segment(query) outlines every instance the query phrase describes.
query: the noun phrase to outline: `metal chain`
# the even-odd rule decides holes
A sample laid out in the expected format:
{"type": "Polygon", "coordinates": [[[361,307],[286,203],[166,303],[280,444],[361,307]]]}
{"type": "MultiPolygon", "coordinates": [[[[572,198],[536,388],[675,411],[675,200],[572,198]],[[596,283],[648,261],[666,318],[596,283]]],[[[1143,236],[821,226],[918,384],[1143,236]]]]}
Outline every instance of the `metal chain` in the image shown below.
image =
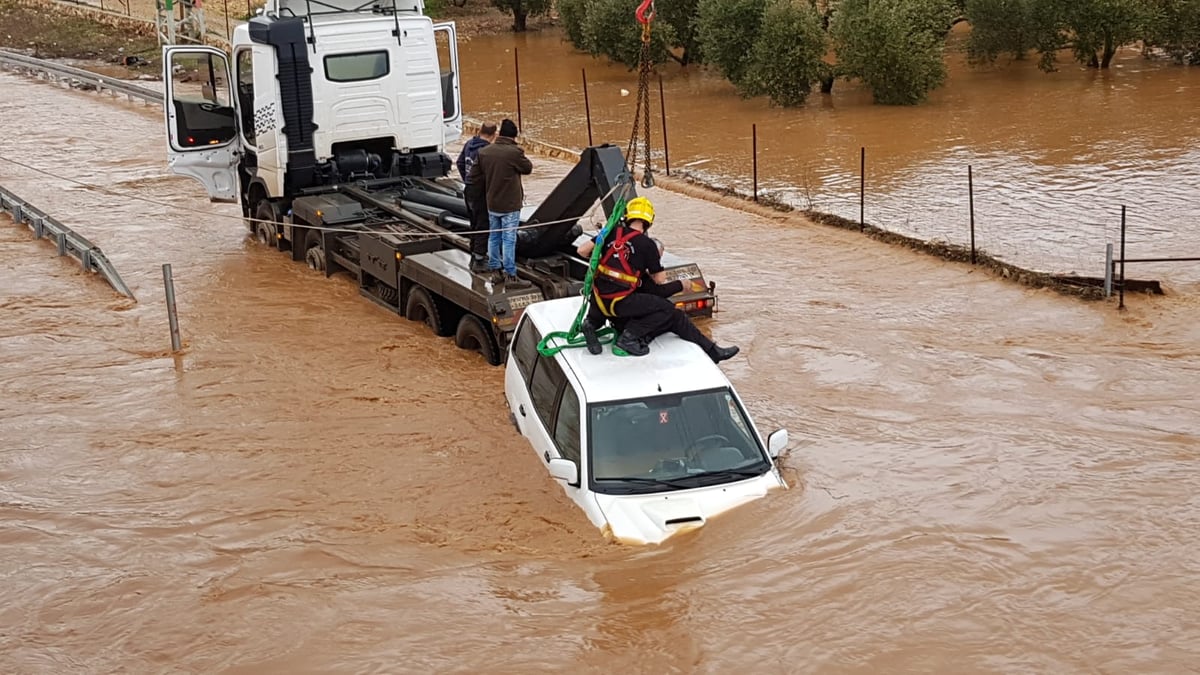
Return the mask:
{"type": "Polygon", "coordinates": [[[649,83],[652,70],[650,31],[650,23],[643,24],[642,41],[639,62],[639,79],[634,122],[627,152],[627,161],[631,176],[636,168],[639,151],[637,143],[639,130],[644,122],[644,129],[642,153],[644,158],[643,178],[641,182],[643,187],[650,188],[654,186],[651,164],[650,139],[651,134],[650,115],[650,98],[649,83]]]}

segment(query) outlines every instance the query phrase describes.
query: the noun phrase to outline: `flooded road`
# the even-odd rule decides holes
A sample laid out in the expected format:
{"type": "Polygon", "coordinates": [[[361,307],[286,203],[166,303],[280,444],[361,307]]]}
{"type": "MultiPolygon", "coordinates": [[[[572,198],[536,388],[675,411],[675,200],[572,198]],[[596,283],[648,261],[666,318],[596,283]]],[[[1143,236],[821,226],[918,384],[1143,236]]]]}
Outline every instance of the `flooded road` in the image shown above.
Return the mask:
{"type": "MultiPolygon", "coordinates": [[[[871,105],[870,93],[856,83],[838,82],[831,97],[814,93],[805,106],[794,109],[769,108],[765,98],[743,99],[722,78],[672,64],[661,66],[671,167],[750,193],[752,185],[752,125],[757,125],[759,190],[801,207],[859,219],[860,147],[866,147],[866,222],[921,238],[969,244],[968,165],[973,167],[977,246],[1010,262],[1035,269],[1103,277],[1105,243],[1119,243],[1120,205],[1128,205],[1128,257],[1200,257],[1200,109],[1189,102],[1200,98],[1200,70],[1144,60],[1134,48],[1121,50],[1110,73],[1088,72],[1061,58],[1058,74],[1037,71],[1035,59],[983,69],[968,68],[962,49],[969,27],[959,23],[948,40],[948,81],[924,104],[908,108],[871,105]]],[[[465,109],[489,115],[516,114],[514,46],[520,58],[522,120],[529,135],[577,148],[588,144],[581,69],[587,69],[594,141],[628,146],[637,74],[573,50],[557,31],[474,38],[460,47],[465,109]]],[[[1131,265],[1130,275],[1189,283],[1200,281],[1200,264],[1131,265]]],[[[657,82],[652,86],[652,139],[658,171],[663,168],[661,119],[657,82]]]]}
{"type": "MultiPolygon", "coordinates": [[[[1193,672],[1200,657],[1200,555],[1192,539],[1200,524],[1199,421],[1194,405],[1200,361],[1197,297],[1131,298],[1128,313],[1021,288],[847,232],[754,216],[656,189],[659,235],[670,249],[698,260],[721,294],[721,312],[705,328],[744,353],[724,366],[764,430],[787,426],[797,446],[784,462],[794,489],[770,496],[657,548],[608,545],[553,483],[508,421],[502,398],[502,371],[361,299],[346,278],[327,279],[249,241],[233,207],[209,205],[196,182],[165,176],[160,111],[0,75],[0,155],[143,201],[105,194],[0,161],[0,181],[99,244],[140,299],[131,305],[17,226],[0,225],[0,671],[9,673],[116,672],[746,672],[1193,672]],[[173,263],[185,352],[172,359],[160,275],[163,262],[173,263]]],[[[530,199],[546,194],[566,165],[536,158],[530,199]]]]}

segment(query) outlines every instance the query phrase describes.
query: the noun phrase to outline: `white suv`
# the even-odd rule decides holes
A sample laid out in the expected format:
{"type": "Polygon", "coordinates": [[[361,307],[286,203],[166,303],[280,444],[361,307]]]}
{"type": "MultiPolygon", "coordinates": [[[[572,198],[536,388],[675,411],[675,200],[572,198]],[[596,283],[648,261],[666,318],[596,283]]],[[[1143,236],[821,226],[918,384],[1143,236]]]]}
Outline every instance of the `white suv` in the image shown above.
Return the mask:
{"type": "Polygon", "coordinates": [[[764,444],[740,399],[725,375],[699,347],[670,334],[656,338],[647,357],[617,357],[608,350],[597,356],[581,348],[564,349],[552,357],[541,356],[536,347],[545,334],[570,329],[583,298],[575,297],[535,303],[526,308],[516,331],[506,368],[506,397],[518,430],[527,438],[554,478],[562,481],[566,492],[607,535],[628,543],[658,543],[680,530],[702,526],[710,517],[765,495],[771,488],[787,487],[773,461],[788,443],[786,430],[775,431],[764,444]]]}

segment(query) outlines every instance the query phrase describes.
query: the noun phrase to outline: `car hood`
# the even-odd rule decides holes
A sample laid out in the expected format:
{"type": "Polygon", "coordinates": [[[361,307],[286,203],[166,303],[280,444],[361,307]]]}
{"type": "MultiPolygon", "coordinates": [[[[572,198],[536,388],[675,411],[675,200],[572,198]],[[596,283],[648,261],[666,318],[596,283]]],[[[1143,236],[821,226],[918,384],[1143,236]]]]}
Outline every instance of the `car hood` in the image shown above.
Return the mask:
{"type": "Polygon", "coordinates": [[[623,543],[632,544],[660,543],[674,534],[703,526],[709,518],[766,495],[769,490],[784,485],[773,470],[753,478],[733,483],[648,494],[621,495],[594,493],[595,499],[607,522],[607,529],[613,538],[623,543]]]}

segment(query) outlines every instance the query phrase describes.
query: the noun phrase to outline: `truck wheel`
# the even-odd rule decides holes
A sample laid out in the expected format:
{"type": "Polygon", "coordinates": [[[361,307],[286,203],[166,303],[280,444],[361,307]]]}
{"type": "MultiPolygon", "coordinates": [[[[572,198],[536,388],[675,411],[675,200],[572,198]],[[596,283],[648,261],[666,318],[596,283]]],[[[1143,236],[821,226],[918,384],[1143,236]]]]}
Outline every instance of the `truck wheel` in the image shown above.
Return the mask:
{"type": "Polygon", "coordinates": [[[443,329],[442,320],[436,304],[431,297],[428,291],[421,287],[411,289],[406,303],[405,316],[408,320],[424,322],[436,335],[443,336],[443,329]]]}
{"type": "Polygon", "coordinates": [[[317,230],[311,230],[306,234],[305,245],[305,259],[306,263],[310,269],[320,272],[325,272],[325,251],[322,242],[321,232],[317,230]]]}
{"type": "Polygon", "coordinates": [[[499,351],[491,332],[480,318],[468,314],[463,317],[458,324],[455,337],[456,345],[460,348],[469,350],[478,351],[489,364],[495,366],[501,363],[499,351]]]}
{"type": "Polygon", "coordinates": [[[264,199],[259,201],[256,207],[254,218],[256,219],[255,228],[256,237],[260,243],[274,248],[278,248],[276,233],[279,220],[275,207],[270,201],[264,199]]]}

